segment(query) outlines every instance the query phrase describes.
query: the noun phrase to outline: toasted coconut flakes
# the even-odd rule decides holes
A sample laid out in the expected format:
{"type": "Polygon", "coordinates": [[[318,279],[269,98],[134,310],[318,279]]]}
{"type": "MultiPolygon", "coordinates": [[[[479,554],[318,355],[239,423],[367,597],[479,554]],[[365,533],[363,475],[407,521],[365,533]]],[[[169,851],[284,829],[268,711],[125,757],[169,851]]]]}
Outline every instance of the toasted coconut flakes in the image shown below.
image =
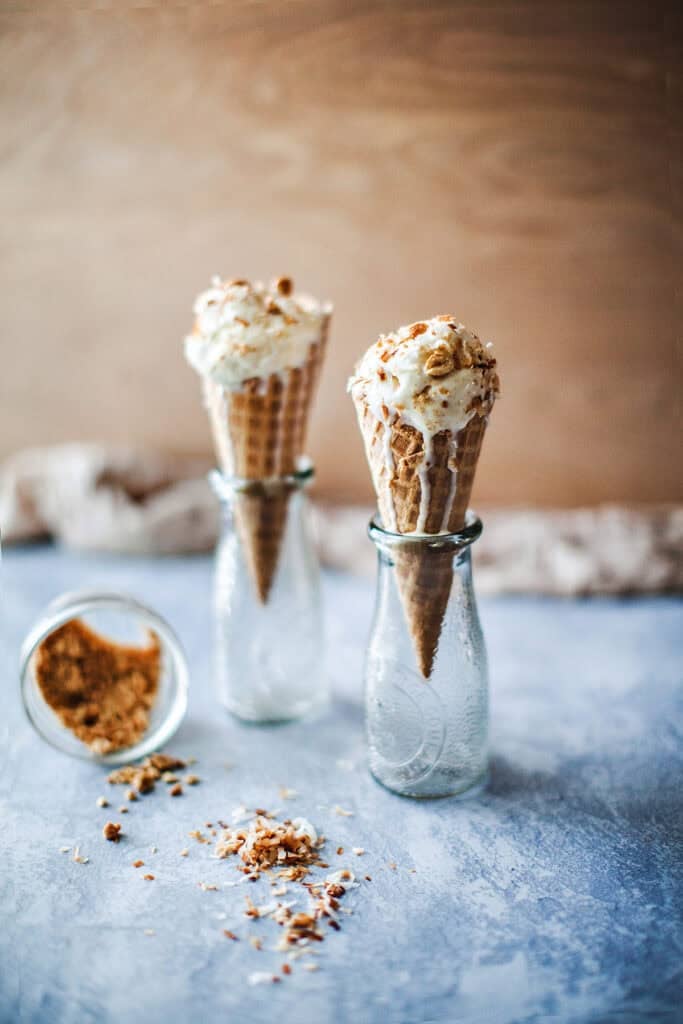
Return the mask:
{"type": "Polygon", "coordinates": [[[337,855],[343,855],[344,851],[344,848],[341,846],[337,848],[337,855]]]}
{"type": "Polygon", "coordinates": [[[89,862],[89,858],[82,855],[80,851],[80,847],[78,845],[74,848],[72,860],[77,863],[82,864],[86,864],[89,862]]]}
{"type": "Polygon", "coordinates": [[[175,783],[169,791],[169,795],[172,797],[178,797],[182,795],[183,791],[182,787],[179,783],[175,783]]]}
{"type": "Polygon", "coordinates": [[[180,856],[183,857],[187,857],[189,854],[189,850],[186,848],[180,851],[180,856]]]}
{"type": "Polygon", "coordinates": [[[210,841],[202,834],[200,830],[194,830],[187,833],[190,837],[195,839],[199,843],[207,844],[210,841]]]}
{"type": "Polygon", "coordinates": [[[256,971],[249,974],[247,979],[249,984],[253,986],[255,985],[267,983],[272,983],[273,977],[272,973],[260,971],[256,971]]]}
{"type": "Polygon", "coordinates": [[[138,796],[135,790],[131,789],[126,792],[126,799],[130,802],[134,802],[138,800],[138,796]]]}
{"type": "Polygon", "coordinates": [[[143,861],[139,859],[135,861],[134,861],[132,865],[135,868],[139,868],[143,866],[144,866],[144,861],[143,861]]]}
{"type": "Polygon", "coordinates": [[[365,852],[364,848],[360,847],[353,847],[352,850],[353,854],[357,856],[362,856],[365,852]]]}
{"type": "Polygon", "coordinates": [[[143,876],[144,880],[149,880],[147,881],[155,880],[155,876],[152,874],[146,874],[143,876]]]}
{"type": "Polygon", "coordinates": [[[304,969],[310,972],[314,972],[319,970],[319,965],[315,963],[311,962],[307,962],[302,965],[304,969]]]}
{"type": "Polygon", "coordinates": [[[162,781],[168,784],[173,784],[178,782],[178,778],[172,771],[166,771],[161,774],[162,781]]]}
{"type": "Polygon", "coordinates": [[[260,951],[262,950],[262,940],[254,936],[250,936],[249,939],[250,944],[255,950],[260,951]]]}
{"type": "Polygon", "coordinates": [[[186,775],[184,780],[187,785],[192,786],[199,784],[201,780],[198,776],[193,774],[186,775]]]}
{"type": "Polygon", "coordinates": [[[225,937],[233,941],[239,941],[238,936],[231,931],[227,929],[223,929],[223,933],[225,937]]]}
{"type": "Polygon", "coordinates": [[[125,805],[123,805],[119,807],[119,809],[118,813],[123,814],[129,813],[128,812],[129,808],[125,805]]]}
{"type": "Polygon", "coordinates": [[[158,852],[158,848],[154,845],[150,847],[150,852],[151,854],[155,854],[158,852]]]}
{"type": "Polygon", "coordinates": [[[198,883],[200,888],[204,891],[218,891],[218,886],[214,884],[207,883],[202,881],[198,883]]]}
{"type": "Polygon", "coordinates": [[[396,863],[392,861],[393,862],[388,862],[387,866],[392,870],[396,870],[397,869],[397,865],[396,863]]]}
{"type": "Polygon", "coordinates": [[[354,812],[344,809],[337,804],[333,809],[333,813],[338,816],[347,817],[354,816],[354,812]]]}
{"type": "Polygon", "coordinates": [[[96,802],[97,806],[101,808],[105,808],[109,806],[109,801],[102,796],[98,797],[96,802]]]}
{"type": "Polygon", "coordinates": [[[295,799],[298,795],[296,790],[285,786],[281,786],[279,792],[281,799],[295,799]]]}
{"type": "Polygon", "coordinates": [[[69,852],[71,848],[72,847],[67,846],[63,846],[59,848],[59,852],[63,854],[69,852]]]}
{"type": "Polygon", "coordinates": [[[107,822],[103,829],[103,837],[107,840],[116,843],[120,841],[121,835],[121,827],[122,829],[121,823],[107,822]]]}

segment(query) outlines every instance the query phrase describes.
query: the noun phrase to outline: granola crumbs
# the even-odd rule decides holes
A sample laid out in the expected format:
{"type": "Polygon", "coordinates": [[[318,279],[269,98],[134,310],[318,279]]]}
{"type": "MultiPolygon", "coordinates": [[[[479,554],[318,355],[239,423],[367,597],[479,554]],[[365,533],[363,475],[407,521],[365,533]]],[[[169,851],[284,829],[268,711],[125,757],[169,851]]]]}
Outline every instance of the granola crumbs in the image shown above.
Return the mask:
{"type": "Polygon", "coordinates": [[[113,842],[119,842],[121,838],[121,829],[122,827],[120,823],[115,823],[110,821],[106,823],[103,829],[103,835],[106,840],[113,842]]]}
{"type": "Polygon", "coordinates": [[[126,793],[126,799],[130,802],[134,802],[138,800],[138,796],[134,789],[129,789],[126,793]]]}
{"type": "Polygon", "coordinates": [[[112,772],[108,777],[108,782],[113,785],[125,785],[139,794],[149,793],[155,788],[155,784],[164,776],[175,771],[186,767],[186,762],[170,755],[158,753],[147,757],[139,765],[127,765],[112,772]]]}
{"type": "Polygon", "coordinates": [[[105,754],[131,746],[140,740],[148,728],[150,711],[156,700],[161,670],[161,647],[159,639],[153,631],[148,631],[149,642],[146,647],[119,644],[97,633],[79,619],[71,619],[48,635],[38,647],[34,659],[36,680],[44,699],[66,728],[97,754],[105,754]]]}

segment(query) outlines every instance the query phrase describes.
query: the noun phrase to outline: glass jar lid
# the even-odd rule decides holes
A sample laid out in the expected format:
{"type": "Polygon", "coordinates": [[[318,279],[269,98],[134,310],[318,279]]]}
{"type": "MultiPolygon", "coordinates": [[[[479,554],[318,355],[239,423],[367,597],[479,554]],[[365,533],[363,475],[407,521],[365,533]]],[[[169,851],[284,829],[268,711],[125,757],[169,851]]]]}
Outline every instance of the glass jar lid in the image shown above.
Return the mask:
{"type": "Polygon", "coordinates": [[[149,607],[125,594],[94,591],[80,591],[63,594],[48,605],[24,640],[20,657],[20,682],[24,706],[31,724],[46,742],[69,755],[111,765],[133,762],[163,746],[176,731],[186,712],[189,674],[186,658],[175,632],[165,620],[149,607]],[[114,740],[107,739],[107,728],[115,728],[114,740]],[[101,727],[103,738],[89,739],[101,727]],[[120,742],[127,735],[131,742],[120,742]]]}

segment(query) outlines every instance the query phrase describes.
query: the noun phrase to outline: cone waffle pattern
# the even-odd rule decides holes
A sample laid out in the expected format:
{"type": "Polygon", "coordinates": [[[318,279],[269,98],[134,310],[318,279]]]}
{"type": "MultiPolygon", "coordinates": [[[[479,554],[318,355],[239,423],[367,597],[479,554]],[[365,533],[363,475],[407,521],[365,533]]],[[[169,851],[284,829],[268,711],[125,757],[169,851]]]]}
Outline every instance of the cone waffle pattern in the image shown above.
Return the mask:
{"type": "MultiPolygon", "coordinates": [[[[451,431],[441,431],[431,438],[430,466],[423,473],[427,492],[423,506],[421,470],[426,456],[422,434],[414,428],[398,421],[389,425],[377,420],[368,407],[364,405],[359,416],[383,524],[399,533],[436,534],[443,531],[455,532],[463,528],[487,419],[476,414],[456,436],[453,446],[451,431]]],[[[407,543],[396,555],[396,573],[399,590],[420,671],[426,679],[431,674],[451,589],[453,549],[441,549],[417,542],[413,544],[407,543]]]]}
{"type": "MultiPolygon", "coordinates": [[[[205,399],[209,414],[220,467],[227,476],[259,481],[294,474],[298,458],[303,454],[310,408],[324,353],[329,321],[326,317],[320,340],[310,346],[308,361],[304,365],[264,379],[256,378],[246,381],[239,391],[228,391],[205,378],[205,399]]],[[[248,568],[260,602],[266,604],[276,572],[287,519],[287,511],[291,488],[274,482],[272,486],[256,487],[251,491],[236,494],[234,506],[235,524],[241,540],[248,568]]]]}

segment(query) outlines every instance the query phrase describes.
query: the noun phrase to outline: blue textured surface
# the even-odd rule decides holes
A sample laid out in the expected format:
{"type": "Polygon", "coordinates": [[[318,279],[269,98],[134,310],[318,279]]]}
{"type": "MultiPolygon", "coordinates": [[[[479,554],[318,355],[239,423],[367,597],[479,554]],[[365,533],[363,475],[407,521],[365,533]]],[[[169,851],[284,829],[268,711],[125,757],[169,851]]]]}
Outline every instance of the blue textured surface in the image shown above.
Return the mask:
{"type": "Polygon", "coordinates": [[[264,729],[239,726],[212,702],[208,660],[210,563],[207,559],[151,561],[82,558],[41,548],[6,553],[2,570],[4,715],[0,724],[0,1021],[175,1023],[216,1020],[359,1022],[621,1022],[683,1020],[683,728],[681,603],[673,599],[579,602],[509,599],[481,602],[492,671],[492,782],[486,794],[469,802],[413,803],[391,795],[373,783],[364,770],[360,672],[373,596],[368,583],[336,576],[326,580],[331,675],[336,697],[330,712],[319,722],[264,729]],[[16,666],[19,641],[45,603],[62,589],[99,583],[128,590],[157,607],[177,628],[193,666],[189,714],[170,750],[197,758],[202,784],[173,801],[162,791],[140,801],[123,819],[126,839],[116,847],[100,838],[107,812],[96,807],[96,796],[109,793],[102,769],[54,753],[34,735],[20,711],[16,666]],[[235,869],[186,837],[188,830],[228,815],[237,804],[283,806],[277,790],[284,784],[300,791],[285,810],[308,816],[328,837],[331,861],[363,868],[373,879],[345,897],[354,912],[320,949],[318,973],[298,969],[278,985],[248,986],[249,972],[277,969],[283,958],[271,950],[274,924],[243,917],[245,887],[224,888],[235,869]],[[263,951],[224,939],[222,929],[265,937],[263,951]],[[78,843],[91,862],[77,865],[58,848],[78,843]],[[146,884],[130,863],[139,855],[157,880],[146,884]],[[364,846],[364,858],[336,857],[336,846],[364,846]],[[353,818],[332,814],[335,804],[354,810],[353,818]],[[199,880],[223,886],[218,892],[202,891],[199,880]]]}

